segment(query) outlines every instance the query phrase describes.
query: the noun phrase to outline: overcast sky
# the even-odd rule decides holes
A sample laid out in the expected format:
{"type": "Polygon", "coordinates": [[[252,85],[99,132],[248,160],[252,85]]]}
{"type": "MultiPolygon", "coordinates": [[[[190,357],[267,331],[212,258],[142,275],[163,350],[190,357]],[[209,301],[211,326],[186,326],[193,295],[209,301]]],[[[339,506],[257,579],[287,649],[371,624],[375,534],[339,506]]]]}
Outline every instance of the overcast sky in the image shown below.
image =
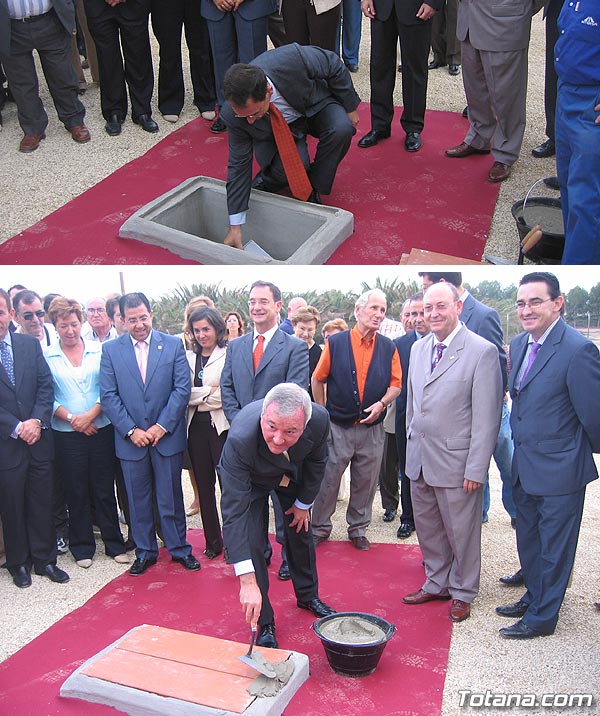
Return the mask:
{"type": "MultiPolygon", "coordinates": [[[[419,280],[418,270],[453,270],[462,268],[449,266],[431,267],[401,266],[273,266],[269,267],[247,266],[20,266],[16,267],[4,266],[0,271],[0,286],[6,288],[18,282],[42,295],[52,292],[60,293],[83,302],[94,296],[121,291],[120,278],[122,273],[125,291],[142,291],[155,299],[174,290],[178,285],[187,286],[194,284],[218,284],[223,288],[245,288],[258,279],[270,281],[278,285],[281,290],[301,295],[304,291],[333,289],[360,292],[362,280],[373,286],[378,276],[383,281],[397,279],[402,281],[419,280]]],[[[494,280],[504,285],[517,284],[521,276],[537,268],[533,266],[468,266],[462,267],[463,281],[475,285],[485,280],[494,280]]],[[[578,285],[588,290],[600,281],[598,267],[566,266],[545,267],[557,275],[564,293],[578,285]]]]}

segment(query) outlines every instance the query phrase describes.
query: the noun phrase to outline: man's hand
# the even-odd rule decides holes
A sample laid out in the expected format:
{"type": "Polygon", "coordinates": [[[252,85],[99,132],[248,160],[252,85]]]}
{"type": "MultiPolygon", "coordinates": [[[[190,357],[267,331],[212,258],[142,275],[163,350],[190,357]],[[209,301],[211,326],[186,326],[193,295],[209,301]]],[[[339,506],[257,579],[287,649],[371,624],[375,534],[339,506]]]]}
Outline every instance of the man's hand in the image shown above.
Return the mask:
{"type": "Polygon", "coordinates": [[[352,126],[356,129],[357,126],[360,120],[359,121],[359,116],[357,110],[348,113],[348,116],[351,122],[352,126]]]}
{"type": "Polygon", "coordinates": [[[477,482],[467,479],[465,479],[463,483],[463,490],[468,493],[474,492],[478,489],[483,487],[482,483],[477,482]]]}
{"type": "Polygon", "coordinates": [[[299,533],[303,529],[308,532],[310,519],[310,515],[309,511],[301,508],[293,504],[285,513],[285,515],[293,515],[293,518],[290,523],[290,527],[296,527],[296,532],[299,533]]]}
{"type": "Polygon", "coordinates": [[[364,16],[370,19],[374,19],[376,15],[374,4],[374,0],[361,0],[361,9],[364,16]]]}
{"type": "Polygon", "coordinates": [[[360,424],[370,424],[377,420],[378,418],[385,409],[385,407],[381,401],[377,401],[377,402],[368,407],[364,409],[364,412],[369,413],[369,416],[360,421],[359,420],[360,424]]]}
{"type": "Polygon", "coordinates": [[[240,583],[240,591],[239,596],[241,605],[245,615],[246,620],[253,628],[257,626],[262,604],[262,597],[256,581],[255,573],[247,573],[239,577],[240,583]]]}
{"type": "Polygon", "coordinates": [[[226,12],[233,11],[236,6],[234,0],[213,0],[216,7],[222,12],[226,12]]]}
{"type": "Polygon", "coordinates": [[[31,418],[21,423],[21,426],[19,431],[18,438],[23,440],[26,444],[31,445],[35,444],[41,438],[41,425],[38,420],[31,418]]]}
{"type": "Polygon", "coordinates": [[[146,431],[136,427],[130,438],[131,442],[137,447],[146,447],[150,444],[151,440],[146,431]]]}
{"type": "Polygon", "coordinates": [[[424,2],[419,9],[416,15],[417,18],[425,21],[431,18],[436,12],[434,8],[424,2]]]}
{"type": "Polygon", "coordinates": [[[150,441],[151,445],[155,447],[159,441],[163,438],[166,432],[162,427],[157,424],[155,424],[146,431],[146,435],[150,441]]]}
{"type": "Polygon", "coordinates": [[[242,231],[241,224],[237,226],[231,226],[224,240],[224,244],[235,248],[243,250],[242,237],[242,231]]]}

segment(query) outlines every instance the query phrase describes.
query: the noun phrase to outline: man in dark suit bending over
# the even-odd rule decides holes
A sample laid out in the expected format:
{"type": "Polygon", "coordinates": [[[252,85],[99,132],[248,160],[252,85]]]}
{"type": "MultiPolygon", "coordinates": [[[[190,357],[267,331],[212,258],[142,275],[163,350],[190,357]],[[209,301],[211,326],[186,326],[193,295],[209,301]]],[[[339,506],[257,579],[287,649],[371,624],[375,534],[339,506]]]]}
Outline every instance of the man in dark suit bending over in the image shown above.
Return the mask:
{"type": "Polygon", "coordinates": [[[240,581],[240,601],[248,622],[253,626],[260,625],[260,632],[256,644],[277,649],[273,609],[268,598],[268,578],[264,550],[263,511],[270,492],[274,492],[285,514],[285,542],[288,562],[299,608],[308,609],[319,618],[335,612],[319,599],[315,552],[310,523],[310,509],[321,484],[327,458],[327,439],[329,432],[329,417],[325,409],[311,402],[307,392],[296,384],[282,383],[271,389],[263,400],[250,403],[240,411],[231,426],[218,469],[222,487],[221,507],[226,555],[240,581]]]}
{"type": "Polygon", "coordinates": [[[279,110],[290,129],[313,190],[307,200],[320,204],[320,194],[330,194],[337,168],[348,150],[359,120],[357,110],[360,100],[354,88],[347,68],[335,53],[316,47],[299,45],[294,43],[261,54],[250,64],[235,64],[226,72],[224,83],[224,94],[227,101],[220,114],[228,129],[229,152],[227,186],[227,196],[230,227],[224,243],[242,249],[242,227],[245,222],[251,187],[274,193],[289,184],[272,130],[272,112],[279,110]],[[314,159],[311,164],[306,143],[307,134],[318,137],[318,145],[314,159]],[[262,171],[252,182],[252,162],[254,152],[262,171]]]}

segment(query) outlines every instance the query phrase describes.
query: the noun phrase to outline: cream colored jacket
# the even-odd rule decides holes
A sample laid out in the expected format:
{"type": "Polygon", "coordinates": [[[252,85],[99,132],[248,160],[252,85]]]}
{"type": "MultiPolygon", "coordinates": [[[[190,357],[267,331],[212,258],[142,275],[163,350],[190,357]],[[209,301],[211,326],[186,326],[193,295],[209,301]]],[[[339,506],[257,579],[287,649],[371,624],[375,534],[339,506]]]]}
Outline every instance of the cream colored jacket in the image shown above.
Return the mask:
{"type": "Polygon", "coordinates": [[[203,377],[203,387],[193,387],[195,371],[196,353],[186,349],[186,355],[190,368],[192,379],[192,387],[187,416],[187,422],[188,430],[195,411],[210,412],[212,424],[219,435],[224,431],[229,429],[229,424],[222,409],[220,385],[221,373],[225,362],[226,348],[220,348],[216,346],[204,368],[203,377]],[[210,393],[211,387],[217,387],[216,391],[210,393]]]}

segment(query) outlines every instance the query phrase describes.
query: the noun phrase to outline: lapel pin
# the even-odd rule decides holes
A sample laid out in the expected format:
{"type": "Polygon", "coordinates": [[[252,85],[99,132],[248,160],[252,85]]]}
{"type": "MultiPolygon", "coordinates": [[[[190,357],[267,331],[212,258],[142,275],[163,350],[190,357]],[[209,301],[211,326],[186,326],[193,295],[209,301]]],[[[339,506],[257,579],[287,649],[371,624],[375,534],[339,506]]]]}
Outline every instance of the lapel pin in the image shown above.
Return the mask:
{"type": "Polygon", "coordinates": [[[163,347],[162,344],[159,344],[157,347],[158,350],[162,350],[163,347]]]}

